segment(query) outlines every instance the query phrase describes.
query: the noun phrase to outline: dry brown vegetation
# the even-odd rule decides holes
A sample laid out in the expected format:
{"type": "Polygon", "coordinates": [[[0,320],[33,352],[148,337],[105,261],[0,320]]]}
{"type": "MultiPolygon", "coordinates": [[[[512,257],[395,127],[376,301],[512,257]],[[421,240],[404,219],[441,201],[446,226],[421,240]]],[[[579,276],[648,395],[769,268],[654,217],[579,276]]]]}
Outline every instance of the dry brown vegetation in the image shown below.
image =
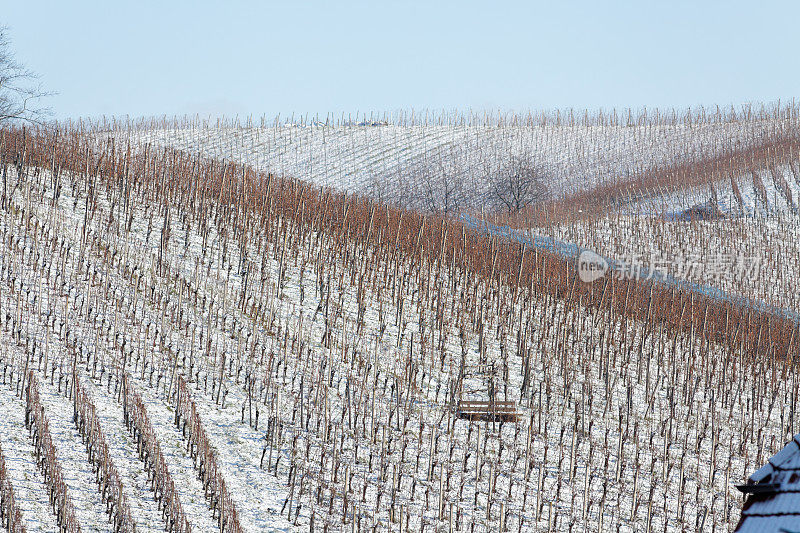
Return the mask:
{"type": "Polygon", "coordinates": [[[497,213],[494,218],[516,227],[525,228],[567,223],[577,220],[603,216],[620,209],[636,200],[660,196],[674,191],[695,187],[711,187],[715,184],[738,180],[740,176],[762,169],[772,169],[789,165],[796,165],[800,157],[800,130],[792,128],[779,131],[747,147],[731,147],[724,153],[714,156],[652,168],[645,168],[607,183],[532,206],[520,213],[505,214],[497,213]]]}
{"type": "Polygon", "coordinates": [[[25,349],[22,360],[5,357],[11,386],[28,365],[60,382],[76,367],[86,378],[120,391],[126,415],[174,531],[189,531],[148,417],[148,404],[133,386],[152,388],[162,401],[179,409],[177,421],[206,485],[220,530],[237,531],[240,512],[212,467],[211,429],[201,423],[196,402],[217,413],[236,402],[238,424],[264,433],[264,449],[252,460],[289,489],[280,514],[299,527],[329,530],[436,529],[502,531],[630,528],[635,530],[728,529],[737,521],[730,480],[742,478],[791,432],[798,389],[794,368],[798,347],[797,324],[780,317],[635,280],[581,283],[571,260],[468,231],[458,221],[395,208],[292,180],[259,173],[245,166],[198,158],[179,151],[95,142],[92,136],[73,131],[3,130],[2,135],[4,285],[16,296],[0,314],[4,332],[25,349]],[[516,402],[522,412],[516,424],[459,421],[453,411],[458,399],[473,396],[516,402]],[[77,245],[70,245],[57,228],[59,210],[81,215],[77,245]],[[49,361],[36,325],[77,364],[49,361]],[[158,243],[156,252],[131,238],[140,222],[148,228],[143,243],[158,243]],[[70,202],[58,202],[62,191],[69,191],[70,202]]]}

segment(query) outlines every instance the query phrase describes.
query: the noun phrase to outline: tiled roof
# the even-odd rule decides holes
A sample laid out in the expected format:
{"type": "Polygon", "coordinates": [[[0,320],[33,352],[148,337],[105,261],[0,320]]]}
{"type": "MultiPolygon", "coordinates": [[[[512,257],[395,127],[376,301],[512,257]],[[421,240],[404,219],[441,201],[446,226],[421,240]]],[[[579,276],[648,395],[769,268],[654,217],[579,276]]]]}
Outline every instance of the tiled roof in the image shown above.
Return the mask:
{"type": "Polygon", "coordinates": [[[742,516],[737,532],[800,532],[800,432],[781,450],[769,459],[768,463],[750,476],[747,484],[737,487],[743,492],[749,494],[742,511],[742,516]]]}
{"type": "Polygon", "coordinates": [[[736,531],[740,533],[762,533],[766,531],[786,533],[791,532],[800,532],[800,516],[796,515],[782,515],[776,516],[751,516],[741,522],[736,531]]]}

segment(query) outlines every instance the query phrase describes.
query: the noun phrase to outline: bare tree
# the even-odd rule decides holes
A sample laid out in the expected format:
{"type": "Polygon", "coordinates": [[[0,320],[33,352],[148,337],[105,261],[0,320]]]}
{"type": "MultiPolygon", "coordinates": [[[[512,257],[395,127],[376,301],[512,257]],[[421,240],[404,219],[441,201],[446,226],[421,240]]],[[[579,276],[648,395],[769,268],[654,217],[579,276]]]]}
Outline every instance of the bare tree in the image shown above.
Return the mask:
{"type": "Polygon", "coordinates": [[[526,207],[546,199],[549,195],[547,183],[551,174],[545,165],[538,163],[532,155],[526,152],[511,157],[506,164],[494,169],[486,169],[490,195],[500,207],[504,207],[512,212],[517,212],[526,207]]]}
{"type": "Polygon", "coordinates": [[[51,94],[43,90],[41,85],[38,81],[38,76],[16,61],[11,50],[10,42],[7,35],[7,27],[0,27],[0,124],[12,121],[20,121],[40,124],[49,113],[49,109],[40,105],[42,99],[51,94]]]}
{"type": "Polygon", "coordinates": [[[473,207],[478,196],[475,192],[475,184],[459,154],[455,153],[451,150],[428,151],[409,161],[405,161],[386,173],[370,175],[362,191],[376,201],[407,209],[416,209],[426,213],[435,213],[447,216],[455,215],[461,210],[467,207],[473,207]]]}
{"type": "Polygon", "coordinates": [[[466,207],[470,207],[475,198],[474,184],[461,157],[453,151],[439,152],[426,154],[411,163],[407,169],[407,179],[411,189],[412,203],[424,211],[450,216],[456,214],[466,207]]]}
{"type": "Polygon", "coordinates": [[[427,211],[435,213],[440,213],[447,216],[460,208],[463,203],[463,181],[450,166],[440,157],[435,159],[421,160],[414,170],[411,177],[416,189],[416,197],[422,208],[427,211]]]}
{"type": "Polygon", "coordinates": [[[424,212],[456,217],[461,210],[482,208],[486,205],[515,212],[545,199],[549,196],[548,182],[553,174],[547,166],[538,162],[532,153],[524,151],[499,163],[497,157],[486,157],[484,153],[468,154],[460,147],[439,147],[398,165],[388,173],[371,175],[362,191],[373,199],[400,207],[418,209],[424,212]]]}

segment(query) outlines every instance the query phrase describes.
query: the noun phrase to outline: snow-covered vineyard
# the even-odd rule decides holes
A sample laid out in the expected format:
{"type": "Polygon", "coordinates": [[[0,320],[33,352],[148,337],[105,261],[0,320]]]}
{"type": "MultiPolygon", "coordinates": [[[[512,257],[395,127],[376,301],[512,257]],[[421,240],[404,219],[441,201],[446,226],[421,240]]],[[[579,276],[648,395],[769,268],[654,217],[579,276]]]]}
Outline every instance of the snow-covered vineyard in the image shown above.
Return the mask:
{"type": "MultiPolygon", "coordinates": [[[[57,531],[59,527],[85,531],[426,531],[733,530],[743,501],[733,485],[744,480],[793,435],[799,381],[782,359],[748,340],[757,320],[730,324],[731,336],[722,342],[707,332],[703,309],[684,299],[678,328],[655,319],[655,312],[628,313],[627,302],[588,304],[542,259],[454,229],[449,223],[358,201],[179,152],[93,145],[64,132],[59,136],[6,131],[2,151],[3,194],[0,209],[0,406],[1,489],[5,503],[12,489],[21,524],[13,531],[57,531]],[[466,420],[457,416],[460,401],[512,402],[517,416],[506,422],[466,420]]],[[[759,340],[777,335],[775,322],[759,324],[759,340]]],[[[794,334],[783,342],[788,353],[797,348],[794,334]]]]}
{"type": "Polygon", "coordinates": [[[580,221],[567,225],[555,225],[535,230],[554,238],[594,250],[605,256],[646,266],[660,267],[681,278],[782,309],[800,312],[800,288],[797,274],[800,263],[800,216],[797,205],[800,200],[800,165],[794,161],[785,167],[751,173],[738,180],[713,184],[711,188],[693,188],[637,202],[627,212],[610,214],[590,222],[580,221]],[[675,215],[685,212],[695,206],[701,206],[707,210],[707,219],[688,222],[675,215]]]}
{"type": "Polygon", "coordinates": [[[513,158],[523,158],[545,175],[552,196],[591,189],[598,184],[616,182],[647,168],[697,161],[756,145],[771,137],[780,136],[800,124],[795,106],[757,109],[674,111],[611,112],[597,115],[571,111],[539,115],[499,115],[465,116],[452,113],[399,114],[381,117],[294,119],[255,122],[163,121],[103,124],[118,141],[160,147],[169,147],[219,160],[235,161],[272,174],[302,179],[317,185],[360,194],[402,206],[447,211],[493,207],[497,202],[493,194],[494,176],[513,158]]]}
{"type": "Polygon", "coordinates": [[[800,200],[799,108],[793,106],[708,112],[704,111],[589,114],[569,112],[542,115],[460,116],[455,114],[403,115],[357,119],[296,120],[231,123],[194,121],[104,125],[119,142],[149,145],[148,150],[169,147],[223,161],[231,161],[394,204],[457,216],[468,212],[490,220],[506,206],[498,205],[494,172],[520,156],[540,171],[551,199],[562,198],[579,216],[518,217],[510,222],[518,230],[593,250],[607,257],[649,265],[658,260],[669,264],[671,276],[792,313],[800,311],[796,282],[798,215],[800,200]],[[597,185],[610,183],[624,199],[605,206],[594,219],[579,215],[585,203],[571,201],[575,195],[587,197],[590,208],[597,185]],[[700,207],[713,210],[713,219],[690,225],[675,215],[700,207]],[[662,169],[660,179],[647,180],[653,169],[662,169]],[[761,150],[760,157],[753,157],[752,150],[761,150]]]}

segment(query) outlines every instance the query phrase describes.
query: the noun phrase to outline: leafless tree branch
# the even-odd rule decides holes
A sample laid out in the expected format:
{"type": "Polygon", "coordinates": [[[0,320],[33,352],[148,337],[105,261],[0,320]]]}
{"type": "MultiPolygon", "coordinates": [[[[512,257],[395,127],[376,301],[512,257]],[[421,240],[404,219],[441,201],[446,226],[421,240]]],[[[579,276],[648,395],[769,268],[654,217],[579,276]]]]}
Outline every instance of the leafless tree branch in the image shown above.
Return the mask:
{"type": "Polygon", "coordinates": [[[511,156],[506,163],[496,168],[485,168],[486,177],[489,184],[489,194],[499,207],[515,213],[528,206],[544,200],[549,196],[548,181],[550,181],[551,173],[545,165],[536,161],[534,156],[527,152],[511,156]]]}
{"type": "Polygon", "coordinates": [[[42,105],[40,101],[53,94],[44,90],[38,80],[38,76],[16,61],[12,53],[6,27],[0,26],[0,124],[7,122],[24,122],[38,124],[43,124],[50,114],[50,109],[42,105]]]}

